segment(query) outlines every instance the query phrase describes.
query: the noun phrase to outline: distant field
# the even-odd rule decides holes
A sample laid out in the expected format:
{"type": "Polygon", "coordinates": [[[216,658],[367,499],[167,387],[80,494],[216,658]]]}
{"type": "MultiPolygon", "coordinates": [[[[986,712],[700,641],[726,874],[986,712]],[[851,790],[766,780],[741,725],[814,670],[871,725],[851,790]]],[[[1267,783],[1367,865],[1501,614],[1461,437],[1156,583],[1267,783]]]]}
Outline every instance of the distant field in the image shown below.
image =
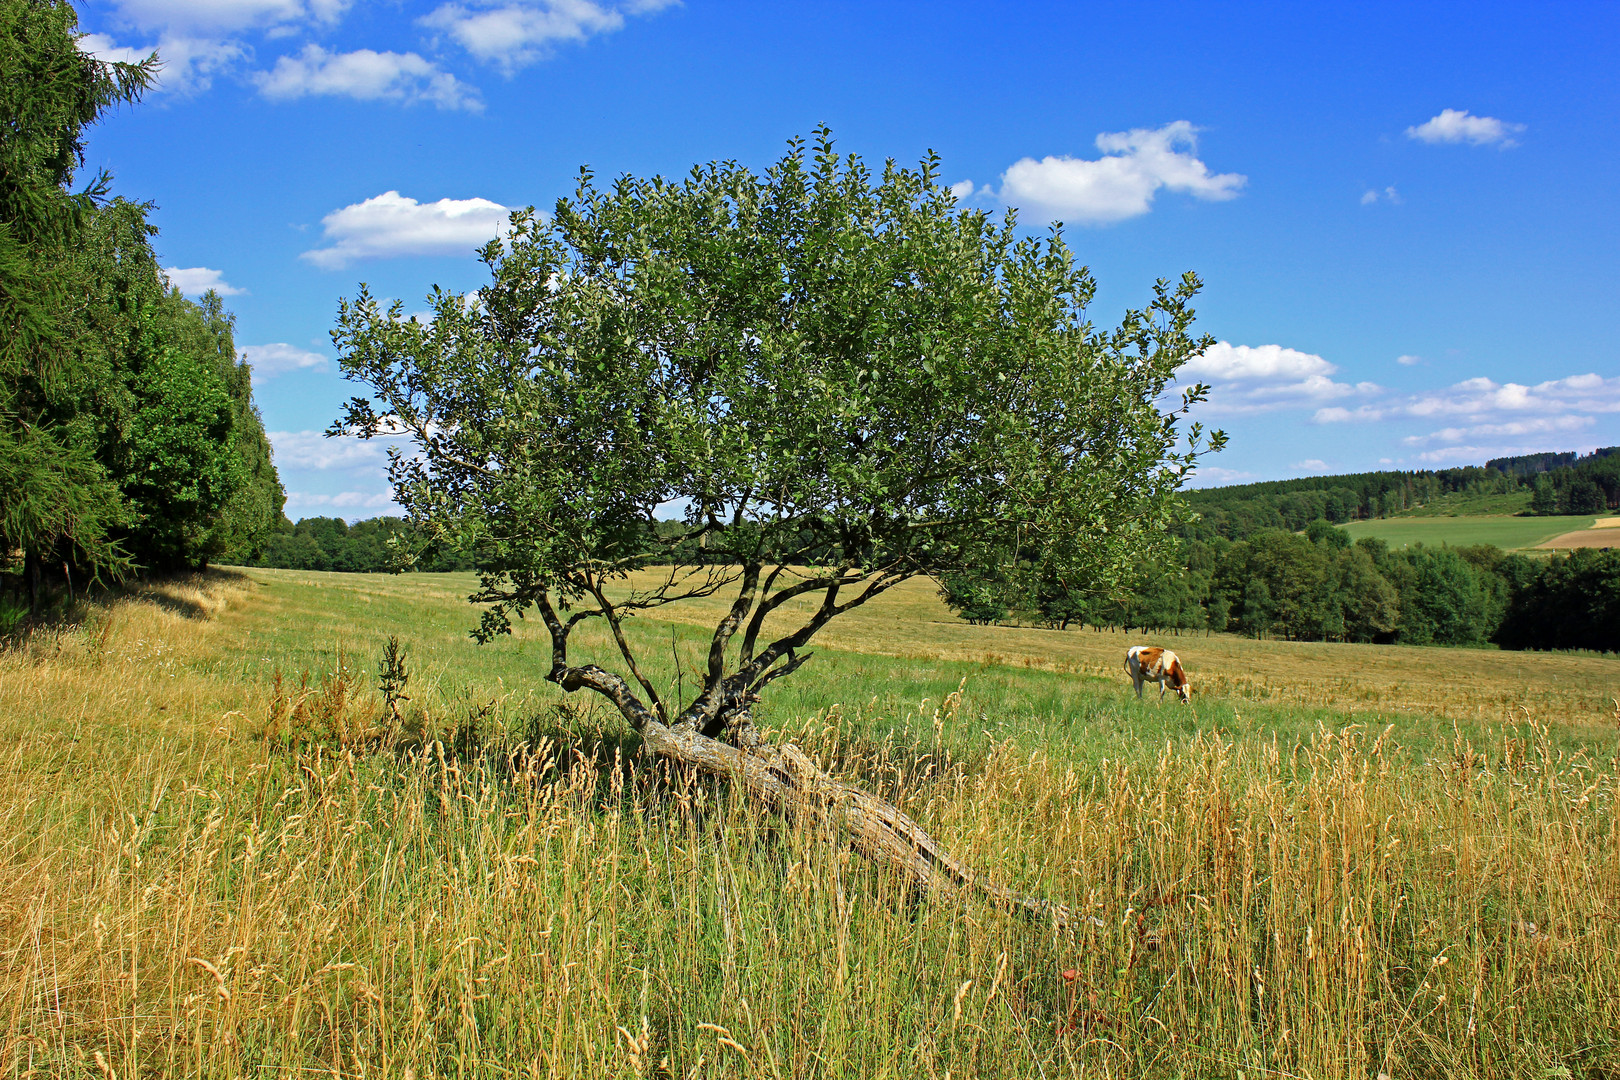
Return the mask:
{"type": "MultiPolygon", "coordinates": [[[[1604,527],[1578,530],[1560,535],[1542,543],[1540,547],[1549,549],[1566,550],[1578,548],[1613,548],[1620,547],[1620,528],[1611,525],[1604,527]]],[[[1612,522],[1617,519],[1604,519],[1612,522]]]]}
{"type": "Polygon", "coordinates": [[[1486,516],[1446,518],[1432,517],[1391,518],[1352,522],[1342,527],[1355,539],[1370,535],[1385,540],[1395,547],[1404,547],[1416,544],[1462,546],[1489,544],[1508,550],[1533,548],[1565,533],[1591,529],[1596,519],[1590,515],[1539,517],[1486,516]]]}

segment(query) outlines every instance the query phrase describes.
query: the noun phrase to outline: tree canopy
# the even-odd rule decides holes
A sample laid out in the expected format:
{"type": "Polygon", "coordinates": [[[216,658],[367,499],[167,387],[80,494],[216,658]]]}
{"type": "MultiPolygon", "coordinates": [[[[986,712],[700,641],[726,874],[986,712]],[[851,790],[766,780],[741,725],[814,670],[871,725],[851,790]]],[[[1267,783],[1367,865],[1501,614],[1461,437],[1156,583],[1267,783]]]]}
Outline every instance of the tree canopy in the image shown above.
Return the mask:
{"type": "MultiPolygon", "coordinates": [[[[697,167],[682,181],[625,177],[602,189],[588,172],[551,214],[516,212],[508,236],[482,250],[491,280],[473,295],[434,290],[431,321],[404,318],[399,303],[385,310],[366,290],[341,305],[333,337],[345,376],[366,386],[332,431],[407,438],[390,453],[393,489],[422,534],[467,551],[480,571],[481,637],[509,630],[511,616],[536,610],[552,636],[550,681],[605,695],[656,751],[738,776],[749,764],[723,755],[718,738],[754,746],[749,710],[766,686],[806,661],[804,648],[828,621],[916,575],[943,576],[1004,551],[1033,551],[1065,574],[1117,579],[1154,551],[1182,512],[1173,495],[1204,451],[1225,439],[1180,422],[1205,389],[1196,386],[1160,407],[1178,367],[1208,344],[1191,334],[1196,277],[1158,283],[1148,304],[1105,332],[1086,320],[1095,285],[1055,229],[1041,239],[1019,238],[1013,222],[962,209],[937,181],[937,160],[872,173],[856,156],[839,156],[824,129],[809,147],[798,141],[763,176],[731,161],[697,167]],[[643,674],[624,624],[639,611],[717,594],[730,597],[690,700],[668,701],[643,674]],[[604,619],[620,652],[618,671],[570,660],[570,633],[587,619],[604,619]],[[660,509],[683,517],[678,534],[648,529],[660,509]]],[[[903,862],[919,856],[889,807],[887,841],[903,862]]],[[[787,798],[771,787],[803,771],[790,763],[754,779],[769,799],[787,798]]]]}
{"type": "Polygon", "coordinates": [[[1056,232],[1036,241],[955,204],[930,158],[916,171],[889,164],[874,178],[857,157],[839,157],[824,130],[812,150],[798,143],[763,176],[729,161],[697,168],[682,182],[626,177],[602,191],[588,173],[549,217],[530,210],[514,214],[509,236],[482,251],[492,279],[473,296],[434,291],[431,323],[383,310],[366,291],[342,305],[334,338],[345,375],[368,386],[335,428],[364,436],[407,433],[415,452],[392,454],[395,495],[428,534],[454,540],[479,566],[484,638],[507,630],[510,616],[536,607],[555,638],[553,680],[605,692],[639,728],[646,716],[719,734],[765,684],[801,663],[799,652],[826,621],[916,574],[943,575],[1002,550],[1035,548],[1073,573],[1118,578],[1159,543],[1179,511],[1172,495],[1195,462],[1203,432],[1177,426],[1197,387],[1162,412],[1159,403],[1177,368],[1205,344],[1190,334],[1195,277],[1157,285],[1151,303],[1110,332],[1095,331],[1084,314],[1095,285],[1056,232]],[[640,694],[616,677],[569,667],[567,635],[583,618],[602,617],[616,630],[634,612],[725,590],[736,600],[714,634],[707,679],[690,703],[663,702],[625,646],[622,659],[640,694]],[[821,602],[792,632],[761,637],[766,615],[807,594],[821,602]],[[646,545],[644,523],[673,506],[688,528],[665,545],[646,545]],[[632,574],[645,566],[683,562],[696,537],[704,559],[651,585],[632,574]]]}

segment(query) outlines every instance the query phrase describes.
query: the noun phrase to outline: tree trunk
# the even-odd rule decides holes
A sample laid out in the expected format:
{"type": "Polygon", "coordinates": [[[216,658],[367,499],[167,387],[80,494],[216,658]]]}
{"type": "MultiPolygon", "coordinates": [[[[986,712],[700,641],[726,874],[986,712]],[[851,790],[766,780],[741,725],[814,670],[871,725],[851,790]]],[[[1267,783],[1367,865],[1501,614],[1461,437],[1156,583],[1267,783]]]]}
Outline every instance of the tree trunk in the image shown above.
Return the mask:
{"type": "Polygon", "coordinates": [[[813,827],[832,827],[847,833],[851,848],[866,857],[897,870],[920,890],[967,887],[981,891],[999,904],[1067,926],[1073,919],[1065,907],[1041,899],[1024,897],[975,873],[944,850],[922,827],[893,805],[823,772],[797,746],[765,744],[749,726],[740,730],[741,748],[706,736],[687,724],[670,727],[651,719],[640,728],[645,745],[655,754],[738,786],[751,797],[793,821],[813,827]]]}
{"type": "Polygon", "coordinates": [[[24,572],[29,599],[30,615],[38,616],[43,592],[43,575],[41,559],[37,548],[30,546],[25,549],[24,572]]]}

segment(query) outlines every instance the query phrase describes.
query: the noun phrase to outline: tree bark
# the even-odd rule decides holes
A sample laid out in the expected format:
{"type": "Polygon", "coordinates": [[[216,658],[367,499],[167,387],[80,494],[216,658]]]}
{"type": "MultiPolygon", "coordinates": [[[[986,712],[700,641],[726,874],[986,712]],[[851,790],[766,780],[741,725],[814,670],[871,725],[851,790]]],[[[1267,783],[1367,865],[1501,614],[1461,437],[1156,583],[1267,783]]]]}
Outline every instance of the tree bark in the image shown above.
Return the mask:
{"type": "Polygon", "coordinates": [[[640,730],[645,744],[655,754],[733,784],[764,805],[794,821],[812,827],[832,827],[847,836],[851,848],[865,857],[899,871],[911,884],[923,891],[945,888],[978,890],[1003,906],[1065,926],[1072,922],[1072,914],[1060,904],[1019,894],[980,875],[948,853],[921,826],[895,806],[826,773],[794,745],[772,746],[761,741],[752,746],[734,747],[687,726],[668,727],[653,720],[640,730]]]}
{"type": "Polygon", "coordinates": [[[898,871],[920,890],[969,888],[983,893],[1001,905],[1066,927],[1074,921],[1070,912],[1060,904],[1021,895],[978,874],[952,856],[919,825],[893,805],[825,773],[794,745],[771,746],[745,721],[733,729],[740,747],[702,733],[692,721],[667,725],[634,695],[625,679],[595,665],[571,666],[558,662],[546,677],[566,690],[591,689],[609,700],[641,735],[647,748],[658,756],[737,786],[752,798],[789,819],[814,828],[829,827],[848,837],[849,846],[864,856],[898,871]]]}

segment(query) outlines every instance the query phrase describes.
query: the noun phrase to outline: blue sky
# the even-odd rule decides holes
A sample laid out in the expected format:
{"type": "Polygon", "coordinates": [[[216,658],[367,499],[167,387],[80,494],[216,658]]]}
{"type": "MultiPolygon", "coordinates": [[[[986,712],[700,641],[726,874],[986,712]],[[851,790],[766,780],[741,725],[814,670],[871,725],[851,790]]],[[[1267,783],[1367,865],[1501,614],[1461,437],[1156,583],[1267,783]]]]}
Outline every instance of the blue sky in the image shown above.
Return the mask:
{"type": "Polygon", "coordinates": [[[86,166],[110,168],[119,194],[156,203],[159,255],[180,288],[225,290],[289,497],[288,516],[369,516],[391,510],[380,447],[320,437],[355,388],[338,377],[328,336],[338,300],[368,286],[419,311],[432,284],[469,291],[483,282],[472,248],[499,229],[507,207],[552,205],[586,163],[600,176],[684,173],[693,163],[729,157],[763,169],[797,136],[829,123],[843,150],[911,163],[933,148],[966,204],[996,211],[1015,205],[1030,230],[1056,219],[1100,283],[1092,319],[1106,326],[1149,295],[1153,280],[1194,269],[1205,281],[1198,326],[1221,342],[1188,371],[1215,388],[1201,418],[1230,432],[1231,447],[1203,469],[1202,483],[1482,462],[1493,455],[1620,444],[1620,167],[1620,4],[1362,4],[1358,5],[857,3],[745,4],[690,0],[88,0],[79,4],[84,49],[118,60],[156,48],[168,62],[158,91],[93,130],[86,166]]]}

